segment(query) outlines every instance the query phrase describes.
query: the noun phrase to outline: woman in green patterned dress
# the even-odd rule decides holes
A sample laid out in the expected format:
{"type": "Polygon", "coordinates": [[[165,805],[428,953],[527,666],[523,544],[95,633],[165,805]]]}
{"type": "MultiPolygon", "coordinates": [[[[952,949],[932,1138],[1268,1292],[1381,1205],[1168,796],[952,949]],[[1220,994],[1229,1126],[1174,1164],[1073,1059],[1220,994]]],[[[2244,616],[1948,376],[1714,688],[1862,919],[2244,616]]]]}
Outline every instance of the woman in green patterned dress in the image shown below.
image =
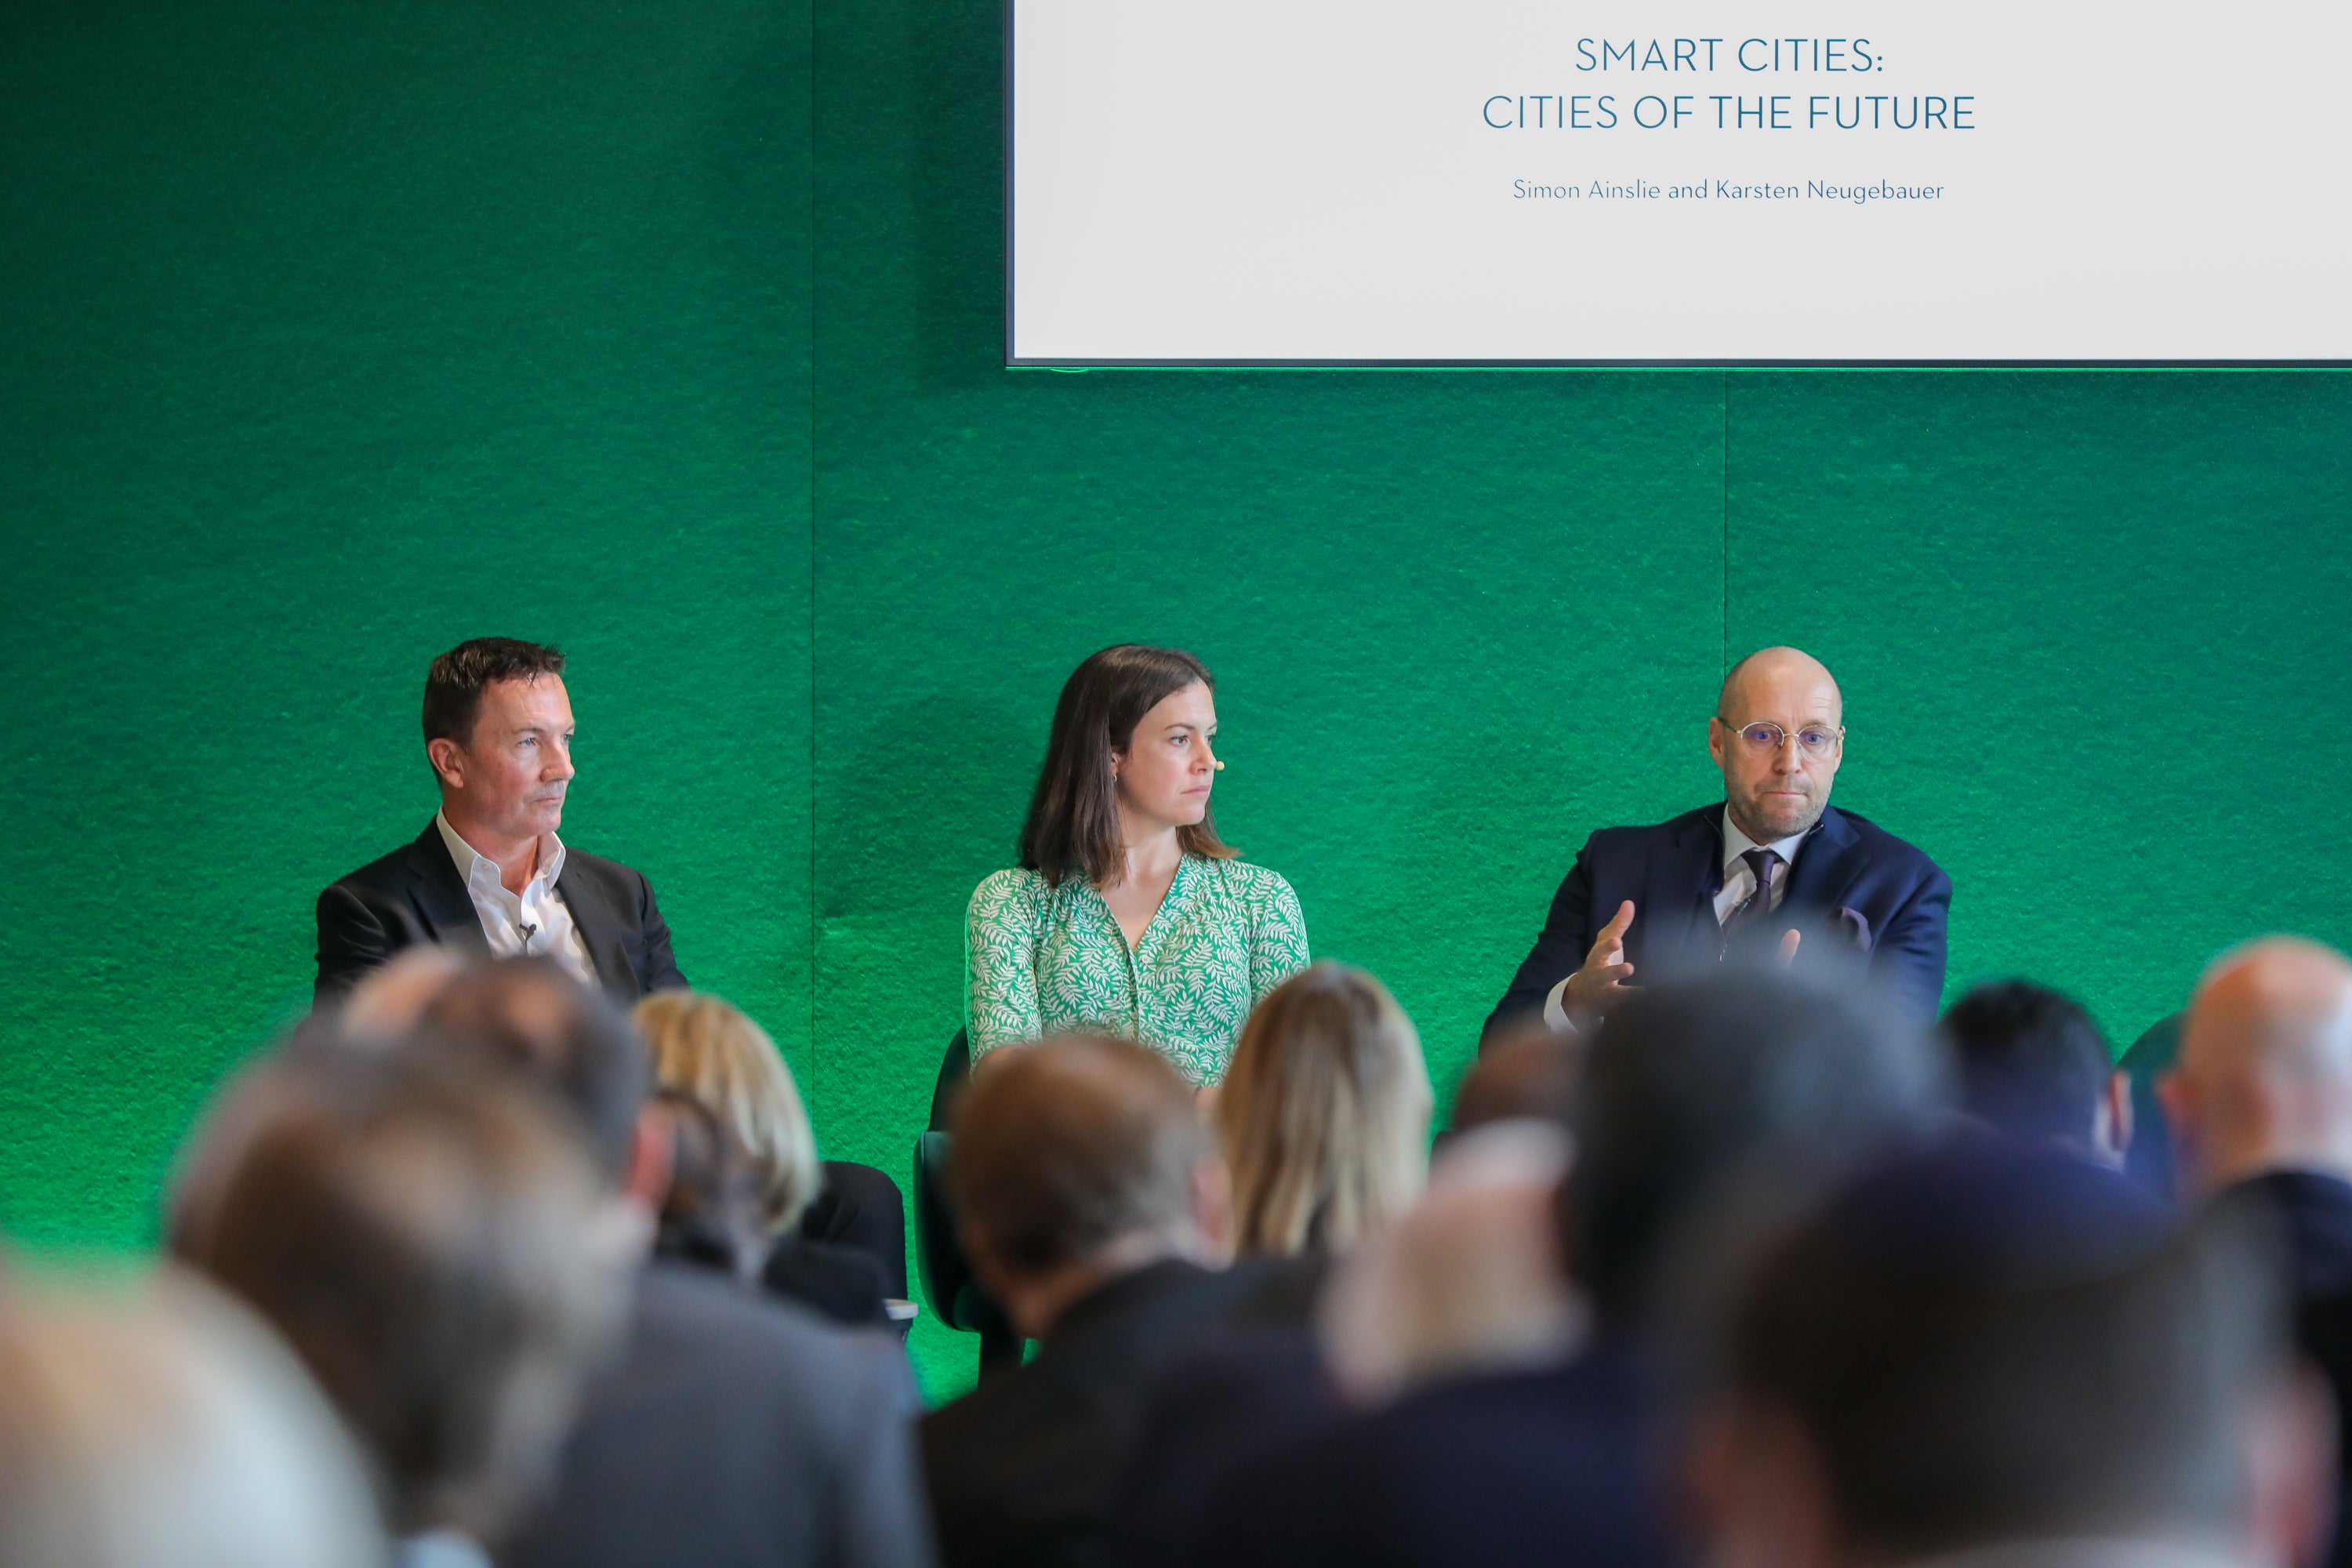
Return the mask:
{"type": "Polygon", "coordinates": [[[1256,1001],[1308,963],[1307,939],[1296,893],[1277,873],[1242,861],[1217,837],[1208,804],[1215,772],[1213,679],[1190,653],[1121,644],[1092,655],[1068,679],[1056,707],[1045,759],[1022,835],[1020,867],[992,874],[975,891],[968,910],[967,1028],[974,1059],[999,1046],[1079,1027],[1111,1031],[1151,1045],[1198,1087],[1220,1081],[1243,1024],[1256,1001]]]}

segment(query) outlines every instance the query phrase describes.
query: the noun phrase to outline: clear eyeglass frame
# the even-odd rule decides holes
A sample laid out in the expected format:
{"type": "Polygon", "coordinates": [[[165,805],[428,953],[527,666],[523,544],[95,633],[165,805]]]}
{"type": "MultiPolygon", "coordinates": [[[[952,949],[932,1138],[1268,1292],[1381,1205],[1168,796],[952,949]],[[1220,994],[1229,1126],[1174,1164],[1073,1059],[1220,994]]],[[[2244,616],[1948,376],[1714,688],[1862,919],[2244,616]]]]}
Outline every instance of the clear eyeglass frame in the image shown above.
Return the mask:
{"type": "MultiPolygon", "coordinates": [[[[1757,721],[1736,728],[1717,717],[1716,722],[1729,730],[1750,750],[1759,754],[1778,753],[1792,736],[1791,732],[1770,721],[1757,721]]],[[[1807,725],[1793,732],[1801,750],[1811,757],[1824,757],[1831,754],[1845,732],[1843,725],[1835,727],[1807,725]]]]}

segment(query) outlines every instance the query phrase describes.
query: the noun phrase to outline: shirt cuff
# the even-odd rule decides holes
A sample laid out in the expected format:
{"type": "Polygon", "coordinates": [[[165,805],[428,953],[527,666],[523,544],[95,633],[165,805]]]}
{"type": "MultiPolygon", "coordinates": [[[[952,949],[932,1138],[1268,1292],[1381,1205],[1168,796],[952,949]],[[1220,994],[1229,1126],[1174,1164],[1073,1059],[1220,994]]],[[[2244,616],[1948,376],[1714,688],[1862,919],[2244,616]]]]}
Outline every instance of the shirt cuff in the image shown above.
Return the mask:
{"type": "Polygon", "coordinates": [[[1573,1026],[1564,1009],[1564,993],[1570,978],[1564,978],[1546,994],[1542,1016],[1547,1025],[1556,1030],[1568,1030],[1573,1026]]]}

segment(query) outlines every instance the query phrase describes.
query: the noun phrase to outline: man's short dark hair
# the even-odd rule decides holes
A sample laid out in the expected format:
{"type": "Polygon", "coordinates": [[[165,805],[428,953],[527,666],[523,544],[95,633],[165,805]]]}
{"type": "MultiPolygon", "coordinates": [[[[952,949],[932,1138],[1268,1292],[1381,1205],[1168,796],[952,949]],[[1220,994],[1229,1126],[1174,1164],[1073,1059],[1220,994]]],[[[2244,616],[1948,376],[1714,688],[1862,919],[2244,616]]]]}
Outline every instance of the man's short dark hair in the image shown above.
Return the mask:
{"type": "Polygon", "coordinates": [[[2006,1135],[2031,1141],[2061,1140],[2088,1148],[2095,1137],[2097,1110],[2113,1070],[2112,1054],[2096,1024],[2080,1005],[2056,990],[2012,979],[1982,984],[1971,990],[1948,1011],[1939,1026],[1955,1055],[1964,1108],[2006,1135]]]}
{"type": "Polygon", "coordinates": [[[538,1085],[569,1113],[603,1173],[615,1185],[625,1176],[634,1149],[636,1122],[650,1090],[650,1070],[645,1050],[628,1020],[600,994],[578,983],[550,958],[526,957],[479,964],[454,977],[436,994],[420,1020],[418,1049],[450,1053],[502,1065],[538,1085]]]}
{"type": "Polygon", "coordinates": [[[1650,987],[1610,1014],[1587,1051],[1570,1121],[1577,1159],[1561,1202],[1563,1256],[1602,1316],[1624,1323],[1647,1314],[1664,1276],[1691,1246],[1695,1230],[1718,1220],[1724,1199],[1742,1194],[1796,1203],[1811,1188],[1920,1127],[1948,1093],[1947,1068],[1936,1045],[1864,993],[1774,967],[1719,966],[1691,978],[1650,987]]]}
{"type": "Polygon", "coordinates": [[[1159,1054],[1132,1042],[1095,1035],[1068,1035],[1008,1049],[1008,1059],[984,1061],[957,1104],[950,1163],[950,1186],[961,1216],[1005,1267],[1032,1276],[1087,1258],[1123,1236],[1176,1226],[1192,1215],[1192,1172],[1213,1147],[1192,1090],[1159,1054]]]}
{"type": "Polygon", "coordinates": [[[531,680],[542,676],[562,676],[566,657],[554,647],[507,637],[481,637],[465,642],[434,658],[429,668],[423,703],[423,732],[427,744],[436,739],[449,739],[463,746],[469,743],[480,710],[484,691],[490,683],[505,680],[531,680]]]}
{"type": "Polygon", "coordinates": [[[2284,1372],[2290,1351],[2275,1261],[2244,1214],[2217,1211],[2191,1233],[2167,1237],[2168,1216],[2119,1173],[2065,1153],[1977,1133],[1869,1173],[1769,1251],[1734,1315],[1723,1364],[1733,1401],[1794,1418],[1824,1469],[1841,1534],[1872,1560],[1910,1561],[2006,1541],[2115,1535],[2221,1538],[2240,1528],[2242,1496],[2238,1438],[2244,1408],[2265,1375],[2284,1372]]]}

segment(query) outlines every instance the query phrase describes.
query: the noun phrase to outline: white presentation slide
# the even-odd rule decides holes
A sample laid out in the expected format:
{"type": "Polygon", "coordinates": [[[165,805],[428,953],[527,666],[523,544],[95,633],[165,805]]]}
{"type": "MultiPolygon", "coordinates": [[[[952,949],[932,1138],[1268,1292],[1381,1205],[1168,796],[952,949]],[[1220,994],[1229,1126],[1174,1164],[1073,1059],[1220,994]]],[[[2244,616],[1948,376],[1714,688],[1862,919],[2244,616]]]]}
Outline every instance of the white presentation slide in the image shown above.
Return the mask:
{"type": "Polygon", "coordinates": [[[2231,5],[2030,0],[1577,4],[1546,0],[1008,0],[1008,358],[1015,363],[2352,362],[2352,0],[2231,0],[2231,5]]]}

